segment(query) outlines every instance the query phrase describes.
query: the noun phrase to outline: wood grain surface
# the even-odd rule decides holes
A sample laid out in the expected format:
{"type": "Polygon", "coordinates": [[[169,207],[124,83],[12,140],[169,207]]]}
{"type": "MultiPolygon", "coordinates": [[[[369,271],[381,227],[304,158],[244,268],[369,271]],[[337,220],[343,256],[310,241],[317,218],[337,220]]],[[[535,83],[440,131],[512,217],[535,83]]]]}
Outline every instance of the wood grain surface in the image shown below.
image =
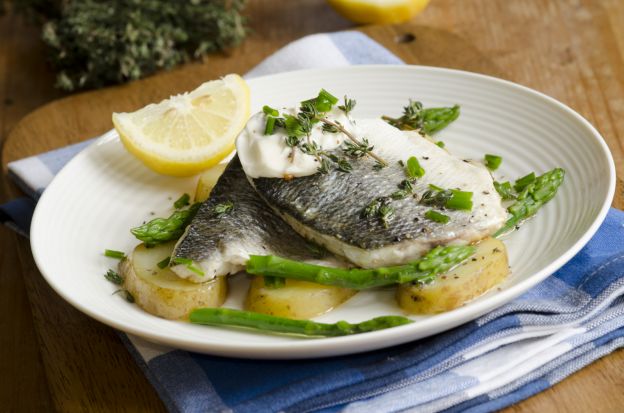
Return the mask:
{"type": "MultiPolygon", "coordinates": [[[[458,68],[498,76],[532,87],[566,103],[591,121],[605,137],[615,158],[618,176],[624,176],[624,1],[618,0],[433,0],[428,9],[413,21],[399,26],[375,26],[359,28],[409,63],[458,68]],[[406,33],[414,36],[413,42],[403,42],[406,33]]],[[[27,242],[4,228],[0,229],[0,377],[0,411],[164,411],[161,401],[122,345],[114,331],[74,310],[52,291],[35,268],[27,242]]],[[[64,97],[52,88],[53,76],[45,63],[36,28],[13,16],[0,17],[0,136],[4,143],[2,156],[3,172],[7,162],[95,136],[111,128],[110,112],[134,109],[174,93],[194,88],[199,82],[231,72],[243,73],[288,42],[306,34],[350,28],[351,24],[335,14],[320,0],[290,1],[252,0],[247,9],[254,31],[241,48],[127,85],[64,97]],[[46,104],[28,115],[31,109],[46,104]]],[[[619,351],[578,372],[547,391],[506,409],[510,412],[617,412],[624,406],[624,351],[619,351]]],[[[5,177],[0,192],[0,202],[19,193],[5,177]]],[[[619,177],[614,206],[624,208],[623,182],[619,177]]]]}

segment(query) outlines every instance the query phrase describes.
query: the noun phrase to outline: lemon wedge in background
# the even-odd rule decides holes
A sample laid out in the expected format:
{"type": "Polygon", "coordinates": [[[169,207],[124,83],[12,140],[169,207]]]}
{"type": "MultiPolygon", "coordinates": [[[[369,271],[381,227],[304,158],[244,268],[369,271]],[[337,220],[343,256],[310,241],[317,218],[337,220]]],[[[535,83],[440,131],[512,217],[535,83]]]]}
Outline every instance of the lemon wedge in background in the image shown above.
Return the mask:
{"type": "Polygon", "coordinates": [[[127,150],[156,172],[174,176],[188,176],[196,174],[218,163],[234,149],[234,141],[248,120],[250,108],[250,95],[248,86],[239,75],[231,74],[220,79],[207,82],[190,92],[173,96],[156,104],[151,104],[131,113],[114,113],[112,118],[114,126],[127,150]]]}
{"type": "Polygon", "coordinates": [[[330,5],[339,13],[346,18],[354,22],[364,24],[375,24],[398,23],[409,20],[425,9],[430,0],[327,0],[330,5]]]}

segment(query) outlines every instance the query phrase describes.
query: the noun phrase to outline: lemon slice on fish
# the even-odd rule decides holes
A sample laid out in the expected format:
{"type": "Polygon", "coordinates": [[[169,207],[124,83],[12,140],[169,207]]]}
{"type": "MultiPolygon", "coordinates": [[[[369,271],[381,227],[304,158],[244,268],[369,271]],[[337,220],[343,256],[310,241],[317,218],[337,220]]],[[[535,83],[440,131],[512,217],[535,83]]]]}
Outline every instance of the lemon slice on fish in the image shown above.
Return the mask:
{"type": "Polygon", "coordinates": [[[346,18],[357,23],[368,24],[372,23],[375,24],[398,23],[406,21],[412,18],[425,9],[430,0],[327,0],[330,5],[339,13],[346,18]]]}
{"type": "Polygon", "coordinates": [[[132,113],[114,113],[112,118],[114,126],[127,150],[156,172],[174,176],[188,176],[196,174],[218,163],[234,149],[234,141],[248,120],[250,108],[250,93],[246,82],[237,74],[230,74],[220,79],[206,82],[193,91],[173,96],[156,104],[151,104],[132,113]]]}

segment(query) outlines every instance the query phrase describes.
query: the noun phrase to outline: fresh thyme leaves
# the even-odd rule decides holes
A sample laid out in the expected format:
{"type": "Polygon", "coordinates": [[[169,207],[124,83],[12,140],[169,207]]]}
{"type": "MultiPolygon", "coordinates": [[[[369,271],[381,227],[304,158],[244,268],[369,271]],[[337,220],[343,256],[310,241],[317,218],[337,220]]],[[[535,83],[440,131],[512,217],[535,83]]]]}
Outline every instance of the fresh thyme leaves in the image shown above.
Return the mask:
{"type": "Polygon", "coordinates": [[[41,31],[41,36],[48,49],[50,59],[56,72],[56,86],[69,91],[109,85],[141,78],[162,69],[169,69],[181,63],[240,44],[247,32],[245,16],[240,15],[246,4],[245,0],[217,1],[198,0],[179,2],[156,0],[126,1],[71,0],[65,1],[13,1],[13,5],[30,4],[45,23],[41,31]]]}
{"type": "Polygon", "coordinates": [[[201,269],[197,267],[193,261],[193,260],[186,258],[180,257],[176,257],[172,259],[171,258],[171,262],[175,264],[179,264],[184,265],[187,269],[196,274],[200,276],[204,276],[205,274],[201,269]]]}
{"type": "Polygon", "coordinates": [[[213,211],[216,216],[221,216],[228,213],[234,208],[234,204],[230,201],[225,201],[227,202],[217,204],[213,207],[213,211]]]}
{"type": "Polygon", "coordinates": [[[105,256],[110,258],[121,259],[125,258],[125,253],[120,251],[106,249],[104,253],[105,256]]]}
{"type": "Polygon", "coordinates": [[[390,205],[391,197],[377,197],[367,205],[361,213],[361,217],[366,218],[378,218],[384,227],[388,228],[388,223],[390,219],[394,213],[394,208],[390,205]]]}
{"type": "Polygon", "coordinates": [[[354,158],[359,158],[364,156],[371,152],[374,148],[374,146],[370,145],[368,139],[363,138],[361,142],[356,143],[349,141],[345,141],[343,151],[347,156],[354,158]]]}
{"type": "Polygon", "coordinates": [[[162,269],[166,268],[169,264],[171,259],[171,257],[167,257],[161,261],[157,263],[158,268],[162,269]]]}
{"type": "Polygon", "coordinates": [[[115,271],[111,269],[109,269],[104,275],[105,279],[117,285],[122,285],[124,281],[124,279],[115,271]]]}
{"type": "Polygon", "coordinates": [[[452,107],[430,108],[424,108],[421,102],[410,100],[408,105],[404,107],[402,116],[398,118],[394,118],[387,116],[382,116],[382,119],[401,130],[415,130],[424,134],[432,134],[439,131],[447,126],[459,116],[460,109],[458,105],[452,107]]]}
{"type": "Polygon", "coordinates": [[[175,209],[180,209],[190,204],[190,196],[188,193],[184,193],[181,197],[176,200],[173,205],[175,209]]]}
{"type": "Polygon", "coordinates": [[[285,141],[286,145],[292,148],[297,147],[300,143],[301,139],[299,137],[295,136],[287,136],[285,139],[285,141]]]}
{"type": "Polygon", "coordinates": [[[407,160],[406,165],[406,172],[407,176],[411,179],[415,179],[424,176],[425,171],[420,165],[416,157],[412,156],[407,160]]]}
{"type": "Polygon", "coordinates": [[[323,124],[322,129],[323,132],[328,133],[339,133],[339,130],[335,127],[331,125],[327,124],[323,124]]]}
{"type": "Polygon", "coordinates": [[[406,179],[401,182],[398,186],[399,190],[392,193],[391,197],[396,200],[404,199],[412,194],[413,194],[413,187],[412,183],[408,180],[406,179]]]}
{"type": "MultiPolygon", "coordinates": [[[[268,106],[264,106],[263,111],[267,117],[267,123],[265,129],[265,134],[272,134],[277,126],[285,128],[287,136],[285,140],[286,145],[292,148],[291,161],[294,157],[294,152],[297,147],[304,153],[316,157],[319,164],[317,169],[321,173],[329,173],[333,164],[336,169],[343,172],[350,172],[352,168],[351,164],[345,159],[324,151],[310,138],[314,125],[321,123],[323,133],[342,133],[350,140],[345,142],[344,153],[351,157],[358,158],[364,156],[369,156],[376,160],[375,169],[379,169],[388,165],[384,160],[372,152],[373,148],[369,143],[367,139],[359,140],[339,122],[329,119],[325,116],[334,106],[338,102],[337,98],[324,89],[321,89],[317,97],[301,102],[299,111],[296,115],[286,114],[282,119],[278,111],[268,106]],[[303,137],[307,137],[304,142],[303,137]]],[[[345,96],[343,105],[338,107],[348,116],[355,106],[356,101],[345,96]]]]}
{"type": "Polygon", "coordinates": [[[341,110],[348,116],[351,111],[353,110],[356,105],[356,101],[355,100],[348,98],[345,94],[344,99],[344,104],[337,107],[341,110]]]}
{"type": "Polygon", "coordinates": [[[377,160],[373,166],[373,170],[378,171],[386,167],[388,165],[383,163],[382,163],[378,161],[377,160]]]}
{"type": "Polygon", "coordinates": [[[425,218],[426,218],[435,222],[445,224],[449,222],[450,218],[450,217],[444,214],[438,212],[434,210],[429,210],[424,214],[425,218]]]}
{"type": "Polygon", "coordinates": [[[496,190],[499,194],[503,200],[508,200],[515,199],[516,197],[513,192],[512,186],[510,182],[500,182],[494,181],[494,186],[496,190]]]}

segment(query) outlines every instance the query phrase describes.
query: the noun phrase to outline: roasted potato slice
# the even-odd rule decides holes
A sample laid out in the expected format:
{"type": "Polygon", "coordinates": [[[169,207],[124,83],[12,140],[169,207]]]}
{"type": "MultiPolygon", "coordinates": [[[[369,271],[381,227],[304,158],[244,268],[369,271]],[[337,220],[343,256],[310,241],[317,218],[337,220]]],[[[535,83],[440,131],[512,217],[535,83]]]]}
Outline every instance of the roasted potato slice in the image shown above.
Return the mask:
{"type": "Polygon", "coordinates": [[[494,238],[487,238],[476,245],[477,249],[473,257],[449,272],[438,277],[431,284],[414,284],[410,283],[402,285],[397,288],[397,299],[399,306],[409,314],[432,314],[452,310],[481,295],[503,281],[509,273],[509,268],[506,248],[503,242],[494,238]]]}
{"type": "Polygon", "coordinates": [[[211,168],[204,171],[200,176],[197,185],[195,193],[195,202],[202,202],[206,200],[217,181],[225,169],[228,164],[218,164],[211,168]]]}
{"type": "Polygon", "coordinates": [[[192,309],[199,307],[219,307],[224,301],[227,294],[227,282],[223,276],[204,283],[194,283],[180,278],[167,267],[160,269],[157,264],[170,256],[176,242],[170,242],[147,249],[143,244],[138,245],[129,257],[120,262],[120,273],[124,280],[123,287],[131,293],[139,306],[150,313],[168,319],[178,319],[185,318],[192,309]]]}
{"type": "Polygon", "coordinates": [[[277,288],[265,287],[264,277],[256,276],[252,281],[244,305],[246,310],[277,316],[300,319],[308,319],[327,312],[341,304],[354,295],[358,291],[339,287],[322,285],[309,282],[290,279],[286,279],[284,286],[277,288]]]}

